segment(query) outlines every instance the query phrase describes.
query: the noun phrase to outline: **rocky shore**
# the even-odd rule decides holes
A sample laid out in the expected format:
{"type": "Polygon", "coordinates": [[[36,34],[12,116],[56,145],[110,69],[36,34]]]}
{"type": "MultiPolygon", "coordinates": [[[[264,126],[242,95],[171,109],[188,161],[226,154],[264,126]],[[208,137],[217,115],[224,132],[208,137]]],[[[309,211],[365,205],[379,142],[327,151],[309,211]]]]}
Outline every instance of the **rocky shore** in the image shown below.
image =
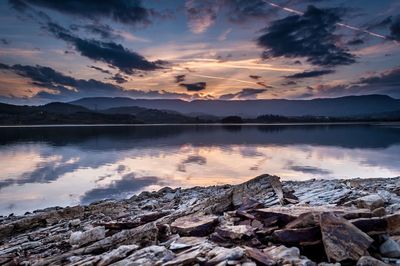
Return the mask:
{"type": "Polygon", "coordinates": [[[318,180],[281,182],[277,176],[262,175],[242,184],[182,189],[164,188],[156,192],[145,192],[126,200],[97,202],[90,205],[61,208],[51,208],[22,216],[0,217],[0,265],[7,265],[241,265],[245,266],[260,265],[361,265],[400,265],[400,178],[380,179],[318,180]]]}

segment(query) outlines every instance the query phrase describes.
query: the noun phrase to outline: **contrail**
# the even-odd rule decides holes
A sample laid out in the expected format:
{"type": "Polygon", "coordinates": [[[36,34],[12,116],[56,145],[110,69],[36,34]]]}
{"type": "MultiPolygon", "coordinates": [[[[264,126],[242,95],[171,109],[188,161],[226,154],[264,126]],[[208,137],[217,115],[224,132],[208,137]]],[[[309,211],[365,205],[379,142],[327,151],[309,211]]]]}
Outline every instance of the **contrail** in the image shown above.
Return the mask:
{"type": "MultiPolygon", "coordinates": [[[[389,40],[393,41],[397,44],[399,44],[400,43],[387,37],[383,35],[372,32],[368,30],[357,27],[342,23],[336,23],[336,25],[349,29],[356,31],[362,32],[371,36],[377,37],[385,40],[389,40]]],[[[304,12],[303,12],[289,8],[282,6],[266,0],[263,0],[263,1],[271,6],[278,8],[279,8],[288,12],[293,13],[299,15],[304,15],[304,12]]]]}
{"type": "Polygon", "coordinates": [[[228,78],[213,76],[206,75],[196,74],[191,73],[190,75],[201,77],[214,79],[227,80],[239,82],[244,83],[255,85],[261,86],[261,85],[255,82],[252,82],[238,79],[228,78]]]}

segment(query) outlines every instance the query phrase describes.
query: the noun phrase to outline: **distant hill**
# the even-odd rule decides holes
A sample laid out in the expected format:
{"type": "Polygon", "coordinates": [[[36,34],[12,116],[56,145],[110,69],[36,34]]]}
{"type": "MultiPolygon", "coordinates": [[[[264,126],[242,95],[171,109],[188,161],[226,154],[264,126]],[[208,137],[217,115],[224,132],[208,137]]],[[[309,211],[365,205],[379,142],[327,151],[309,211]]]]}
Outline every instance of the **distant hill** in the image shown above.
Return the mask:
{"type": "Polygon", "coordinates": [[[335,98],[324,98],[309,100],[290,100],[282,99],[260,100],[236,100],[232,101],[214,100],[196,100],[191,102],[175,99],[135,99],[119,97],[115,98],[106,97],[84,98],[69,103],[82,106],[92,110],[103,110],[111,108],[133,106],[151,109],[168,110],[175,111],[184,114],[191,114],[191,113],[223,117],[234,115],[245,117],[255,117],[266,114],[288,116],[330,116],[334,117],[367,115],[368,114],[391,112],[400,110],[400,100],[384,95],[367,95],[363,96],[350,96],[335,98]]]}

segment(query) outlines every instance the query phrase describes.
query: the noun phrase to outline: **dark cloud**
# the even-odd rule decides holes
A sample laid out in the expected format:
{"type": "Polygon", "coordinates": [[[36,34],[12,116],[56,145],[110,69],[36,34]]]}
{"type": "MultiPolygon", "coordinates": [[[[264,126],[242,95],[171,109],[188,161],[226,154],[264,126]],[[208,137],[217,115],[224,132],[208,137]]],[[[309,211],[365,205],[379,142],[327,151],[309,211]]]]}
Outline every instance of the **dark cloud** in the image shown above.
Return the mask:
{"type": "Polygon", "coordinates": [[[189,156],[184,160],[180,163],[178,165],[177,170],[181,172],[186,172],[186,165],[189,164],[205,165],[207,162],[206,158],[202,156],[196,155],[192,155],[190,156],[189,156]]]}
{"type": "Polygon", "coordinates": [[[185,81],[186,75],[182,74],[183,75],[176,75],[175,78],[175,82],[178,83],[185,81]]]}
{"type": "Polygon", "coordinates": [[[125,77],[122,75],[118,73],[116,74],[112,77],[109,79],[113,80],[119,84],[122,84],[128,82],[128,81],[127,77],[125,77]]]}
{"type": "Polygon", "coordinates": [[[41,66],[14,65],[10,66],[5,64],[0,64],[0,70],[6,70],[11,71],[23,77],[31,79],[31,85],[37,86],[43,88],[51,89],[53,92],[47,92],[43,91],[37,94],[35,97],[49,100],[72,100],[83,97],[105,96],[106,95],[110,97],[123,96],[137,98],[176,98],[191,99],[193,96],[183,93],[168,92],[164,90],[158,91],[153,90],[147,91],[138,90],[134,89],[126,90],[120,86],[91,79],[87,80],[81,79],[76,79],[70,76],[65,75],[49,67],[41,66]]]}
{"type": "Polygon", "coordinates": [[[135,70],[150,71],[162,68],[163,62],[159,61],[151,62],[147,60],[142,56],[134,52],[127,49],[121,45],[113,42],[104,42],[96,40],[92,40],[82,39],[76,36],[58,24],[50,22],[46,25],[46,29],[57,37],[73,45],[80,54],[96,61],[101,61],[114,66],[128,74],[134,74],[135,70]]]}
{"type": "Polygon", "coordinates": [[[305,71],[300,73],[298,73],[292,75],[286,76],[286,78],[295,79],[312,78],[334,73],[336,71],[332,70],[313,70],[309,71],[305,71]]]}
{"type": "Polygon", "coordinates": [[[356,81],[345,84],[342,84],[334,86],[325,85],[321,85],[316,88],[315,92],[323,96],[354,95],[377,94],[383,94],[390,95],[397,98],[400,97],[400,67],[395,68],[361,78],[356,81]]]}
{"type": "Polygon", "coordinates": [[[4,45],[9,45],[10,43],[10,41],[8,39],[2,38],[1,37],[0,42],[4,45]]]}
{"type": "Polygon", "coordinates": [[[281,83],[281,85],[286,86],[297,85],[297,82],[296,82],[292,80],[288,80],[288,81],[281,83]]]}
{"type": "Polygon", "coordinates": [[[245,88],[240,91],[236,93],[225,94],[220,96],[219,99],[222,100],[228,100],[236,98],[239,99],[256,99],[258,94],[260,94],[267,91],[267,89],[259,89],[249,88],[245,88]]]}
{"type": "Polygon", "coordinates": [[[89,66],[88,67],[96,70],[101,72],[105,74],[109,74],[111,75],[112,73],[110,71],[96,66],[91,65],[89,66]]]}
{"type": "Polygon", "coordinates": [[[355,39],[353,39],[347,42],[347,45],[352,45],[352,46],[364,44],[364,40],[357,38],[355,39]]]}
{"type": "Polygon", "coordinates": [[[186,88],[188,92],[189,91],[201,91],[206,89],[206,82],[198,82],[194,83],[184,83],[178,84],[181,86],[186,88]]]}
{"type": "Polygon", "coordinates": [[[265,88],[273,88],[273,86],[268,85],[264,82],[263,81],[259,81],[255,83],[257,83],[257,84],[265,88]]]}
{"type": "Polygon", "coordinates": [[[226,0],[225,3],[228,8],[228,17],[230,21],[241,24],[246,22],[250,19],[255,19],[268,20],[275,17],[277,13],[272,7],[262,0],[226,0]]]}
{"type": "Polygon", "coordinates": [[[50,0],[9,0],[10,4],[16,9],[20,11],[24,11],[31,6],[41,7],[55,10],[61,13],[81,17],[87,19],[91,19],[96,21],[103,18],[109,18],[117,22],[131,25],[142,24],[148,24],[150,21],[149,16],[150,18],[151,11],[143,7],[141,1],[137,0],[117,0],[109,1],[87,0],[80,0],[56,1],[50,0]]]}
{"type": "Polygon", "coordinates": [[[286,57],[290,58],[299,57],[305,57],[309,63],[316,65],[327,66],[347,65],[355,62],[355,56],[350,54],[346,48],[338,46],[337,41],[337,36],[333,34],[336,28],[336,23],[341,22],[340,18],[343,12],[341,9],[319,9],[313,6],[309,6],[303,15],[295,15],[274,21],[268,27],[263,30],[264,34],[260,36],[257,40],[258,45],[266,49],[263,54],[263,58],[276,57],[286,57]]]}
{"type": "Polygon", "coordinates": [[[202,33],[206,31],[211,25],[213,25],[216,19],[218,10],[218,5],[215,1],[209,0],[187,0],[185,3],[185,8],[186,14],[188,21],[188,25],[190,29],[193,33],[202,33]]]}
{"type": "Polygon", "coordinates": [[[306,173],[307,174],[311,174],[326,175],[331,174],[331,171],[315,167],[311,166],[299,166],[293,165],[289,167],[287,167],[291,170],[298,172],[306,173]]]}
{"type": "Polygon", "coordinates": [[[70,29],[76,31],[82,29],[88,33],[91,33],[99,36],[103,39],[113,40],[114,39],[118,39],[122,37],[116,32],[108,25],[100,24],[89,24],[87,25],[72,25],[71,24],[70,29]]]}
{"type": "Polygon", "coordinates": [[[144,189],[145,187],[156,184],[160,181],[158,177],[149,176],[145,177],[137,177],[132,173],[124,175],[120,180],[113,181],[110,185],[104,187],[96,188],[89,191],[84,194],[81,198],[81,204],[87,204],[96,201],[105,199],[116,198],[120,199],[139,191],[144,189]]]}
{"type": "Polygon", "coordinates": [[[257,75],[249,75],[250,78],[257,80],[261,78],[261,76],[257,75]]]}
{"type": "Polygon", "coordinates": [[[400,15],[399,15],[394,18],[390,26],[390,37],[396,40],[400,40],[400,15]]]}

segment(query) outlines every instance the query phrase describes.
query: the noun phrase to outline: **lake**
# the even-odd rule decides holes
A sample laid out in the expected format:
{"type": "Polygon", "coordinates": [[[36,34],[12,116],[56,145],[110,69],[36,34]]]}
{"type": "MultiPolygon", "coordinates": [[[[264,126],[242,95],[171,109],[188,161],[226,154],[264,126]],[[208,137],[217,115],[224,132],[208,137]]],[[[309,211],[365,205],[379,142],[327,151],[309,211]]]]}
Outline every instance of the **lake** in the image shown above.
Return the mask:
{"type": "Polygon", "coordinates": [[[42,127],[0,127],[0,214],[4,215],[12,213],[21,214],[25,212],[52,206],[63,206],[89,203],[106,198],[125,198],[145,190],[157,190],[164,186],[177,187],[185,187],[240,183],[258,175],[265,173],[278,175],[284,180],[301,180],[313,178],[357,178],[394,177],[400,175],[400,125],[254,125],[232,126],[204,125],[116,126],[79,126],[42,127]]]}

